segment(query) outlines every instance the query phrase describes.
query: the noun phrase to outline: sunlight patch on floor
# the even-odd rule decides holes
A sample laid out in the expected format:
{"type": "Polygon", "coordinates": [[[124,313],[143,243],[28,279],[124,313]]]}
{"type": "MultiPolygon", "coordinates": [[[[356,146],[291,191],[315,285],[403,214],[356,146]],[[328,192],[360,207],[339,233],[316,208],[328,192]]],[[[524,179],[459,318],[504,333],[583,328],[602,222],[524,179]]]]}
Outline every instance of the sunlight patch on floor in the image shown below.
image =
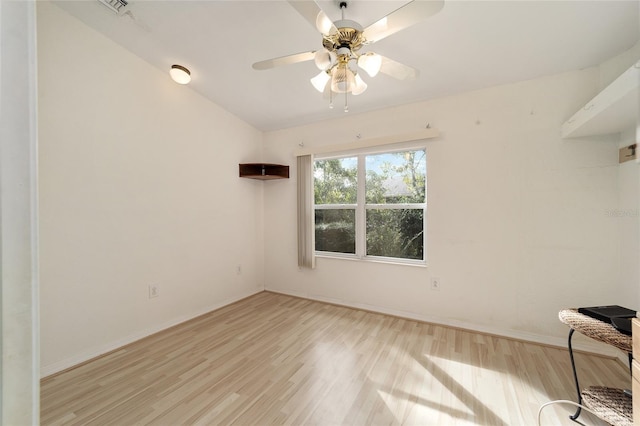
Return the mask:
{"type": "Polygon", "coordinates": [[[455,406],[444,406],[433,401],[426,401],[416,396],[409,395],[397,396],[379,389],[378,394],[394,417],[399,424],[437,424],[454,423],[457,425],[475,424],[472,420],[464,421],[463,418],[474,419],[473,413],[468,410],[462,403],[458,401],[455,406]],[[404,416],[399,413],[408,413],[404,416]],[[453,416],[447,413],[456,413],[453,416]]]}

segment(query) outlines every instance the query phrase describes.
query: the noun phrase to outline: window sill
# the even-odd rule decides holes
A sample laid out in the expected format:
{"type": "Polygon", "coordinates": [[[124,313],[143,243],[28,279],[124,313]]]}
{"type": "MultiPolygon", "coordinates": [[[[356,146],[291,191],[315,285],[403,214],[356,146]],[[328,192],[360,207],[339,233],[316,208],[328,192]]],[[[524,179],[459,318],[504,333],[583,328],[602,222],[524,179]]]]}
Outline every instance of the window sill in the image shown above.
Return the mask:
{"type": "Polygon", "coordinates": [[[406,260],[394,258],[376,257],[369,256],[365,257],[359,257],[355,255],[325,252],[316,252],[315,255],[318,258],[329,259],[344,260],[369,263],[376,263],[392,265],[416,267],[427,268],[428,266],[427,261],[411,260],[406,260]]]}

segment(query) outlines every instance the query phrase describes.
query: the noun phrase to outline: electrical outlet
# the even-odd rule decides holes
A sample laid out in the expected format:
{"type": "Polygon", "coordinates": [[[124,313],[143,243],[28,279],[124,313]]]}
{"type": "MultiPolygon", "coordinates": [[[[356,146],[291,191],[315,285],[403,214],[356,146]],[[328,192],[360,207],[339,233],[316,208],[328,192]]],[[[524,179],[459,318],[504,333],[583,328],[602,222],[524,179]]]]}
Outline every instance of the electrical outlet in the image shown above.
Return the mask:
{"type": "Polygon", "coordinates": [[[155,284],[149,285],[149,289],[148,287],[149,293],[149,299],[155,298],[159,296],[159,286],[155,284]]]}
{"type": "Polygon", "coordinates": [[[442,284],[440,279],[435,277],[432,277],[431,280],[431,289],[437,291],[439,291],[441,287],[441,283],[442,284]]]}

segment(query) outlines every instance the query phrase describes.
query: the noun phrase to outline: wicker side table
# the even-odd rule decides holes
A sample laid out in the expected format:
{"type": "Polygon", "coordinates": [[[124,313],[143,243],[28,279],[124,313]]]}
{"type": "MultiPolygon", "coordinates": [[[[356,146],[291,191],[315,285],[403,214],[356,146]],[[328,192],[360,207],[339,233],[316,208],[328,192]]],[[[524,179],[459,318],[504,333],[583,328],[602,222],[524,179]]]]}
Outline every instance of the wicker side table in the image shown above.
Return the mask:
{"type": "MultiPolygon", "coordinates": [[[[624,334],[615,329],[612,325],[580,313],[575,309],[564,309],[559,312],[559,320],[569,326],[568,346],[578,397],[578,403],[586,405],[604,420],[614,425],[625,426],[633,426],[632,411],[632,401],[630,396],[625,394],[623,390],[599,386],[589,387],[581,391],[578,380],[572,346],[572,336],[575,331],[593,339],[613,346],[627,353],[631,365],[632,355],[632,337],[624,334]]],[[[578,408],[575,414],[569,418],[576,421],[582,409],[578,408]]]]}

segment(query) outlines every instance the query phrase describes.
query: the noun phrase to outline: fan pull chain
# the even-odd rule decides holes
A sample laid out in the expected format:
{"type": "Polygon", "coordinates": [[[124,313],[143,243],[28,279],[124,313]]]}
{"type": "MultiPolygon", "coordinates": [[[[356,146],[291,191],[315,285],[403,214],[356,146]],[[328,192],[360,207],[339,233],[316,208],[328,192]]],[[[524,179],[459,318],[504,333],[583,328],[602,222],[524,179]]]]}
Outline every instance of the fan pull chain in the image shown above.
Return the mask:
{"type": "Polygon", "coordinates": [[[329,92],[330,94],[330,99],[329,108],[332,109],[333,109],[334,105],[333,104],[333,92],[330,88],[329,92]]]}
{"type": "Polygon", "coordinates": [[[348,92],[345,91],[344,96],[345,96],[345,100],[344,111],[346,113],[349,111],[348,106],[348,100],[347,102],[348,96],[347,97],[348,93],[348,92]]]}

